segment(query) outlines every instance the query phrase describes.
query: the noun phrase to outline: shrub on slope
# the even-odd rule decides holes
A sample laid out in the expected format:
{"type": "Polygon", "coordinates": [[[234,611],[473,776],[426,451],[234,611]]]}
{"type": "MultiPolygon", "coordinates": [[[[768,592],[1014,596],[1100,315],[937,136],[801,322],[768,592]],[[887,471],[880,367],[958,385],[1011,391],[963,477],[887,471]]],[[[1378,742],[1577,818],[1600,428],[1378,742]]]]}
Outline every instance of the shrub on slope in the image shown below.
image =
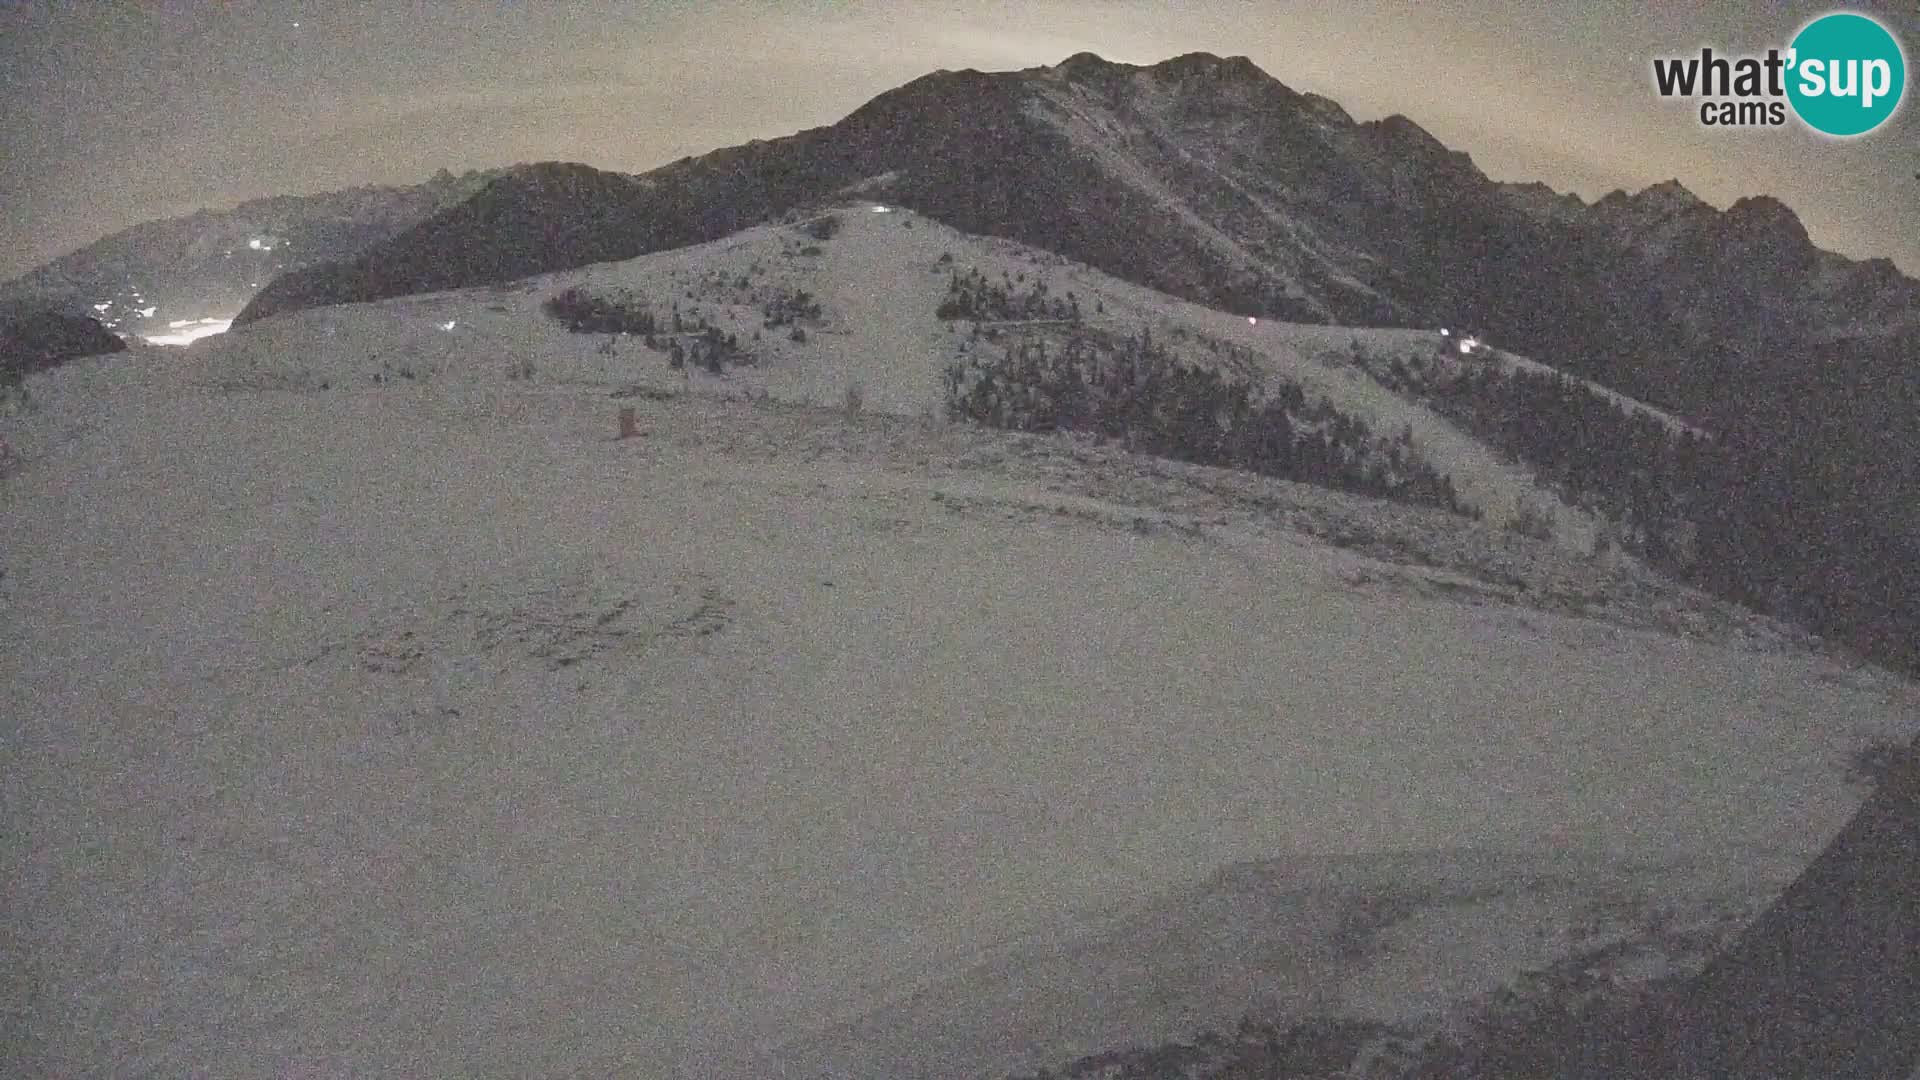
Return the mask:
{"type": "MultiPolygon", "coordinates": [[[[679,371],[689,363],[719,375],[727,365],[752,364],[753,357],[741,348],[736,334],[725,332],[701,315],[684,316],[676,304],[667,319],[657,317],[648,301],[623,290],[615,297],[598,296],[576,285],[549,297],[542,305],[547,315],[565,324],[574,333],[640,336],[647,348],[666,353],[672,367],[679,371]]],[[[817,315],[818,305],[809,309],[817,315]]]]}

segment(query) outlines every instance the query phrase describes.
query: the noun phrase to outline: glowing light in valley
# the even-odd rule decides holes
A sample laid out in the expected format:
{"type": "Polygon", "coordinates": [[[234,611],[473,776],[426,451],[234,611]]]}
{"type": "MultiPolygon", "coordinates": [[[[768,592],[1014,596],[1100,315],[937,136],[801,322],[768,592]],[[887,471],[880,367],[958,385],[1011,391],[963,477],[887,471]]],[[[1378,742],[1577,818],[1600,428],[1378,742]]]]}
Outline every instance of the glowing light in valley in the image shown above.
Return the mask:
{"type": "Polygon", "coordinates": [[[150,306],[140,310],[139,314],[144,318],[153,318],[157,311],[157,306],[150,306]]]}
{"type": "Polygon", "coordinates": [[[176,346],[183,346],[197,340],[227,331],[231,325],[232,319],[203,318],[196,320],[176,320],[170,323],[170,328],[178,331],[174,333],[145,336],[143,340],[150,344],[176,346]]]}
{"type": "Polygon", "coordinates": [[[91,305],[96,312],[104,312],[110,309],[112,305],[110,302],[102,302],[91,305]]]}
{"type": "Polygon", "coordinates": [[[1252,317],[1248,317],[1248,321],[1250,325],[1257,325],[1257,317],[1252,317]]]}
{"type": "Polygon", "coordinates": [[[254,250],[261,250],[263,246],[261,241],[257,238],[249,239],[248,246],[254,250]]]}
{"type": "Polygon", "coordinates": [[[873,213],[887,213],[891,212],[891,208],[883,205],[874,205],[871,209],[873,213]]]}
{"type": "Polygon", "coordinates": [[[450,320],[440,325],[440,328],[446,331],[450,331],[454,329],[457,324],[457,320],[450,320]]]}

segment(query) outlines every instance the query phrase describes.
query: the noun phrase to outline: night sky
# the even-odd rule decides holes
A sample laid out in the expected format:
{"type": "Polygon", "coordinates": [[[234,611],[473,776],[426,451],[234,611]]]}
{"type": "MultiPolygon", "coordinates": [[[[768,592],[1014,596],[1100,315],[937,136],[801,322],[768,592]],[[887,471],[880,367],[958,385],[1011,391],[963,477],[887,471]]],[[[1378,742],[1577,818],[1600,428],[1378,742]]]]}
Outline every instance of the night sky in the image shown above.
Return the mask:
{"type": "MultiPolygon", "coordinates": [[[[1650,57],[1695,54],[1703,44],[1741,54],[1780,45],[1824,6],[1603,0],[1393,3],[1095,2],[934,3],[930,0],[491,3],[427,0],[116,4],[0,1],[0,201],[0,277],[8,277],[127,225],[273,194],[318,192],[364,183],[417,183],[435,172],[558,158],[635,172],[710,149],[834,122],[877,94],[937,68],[1003,70],[1053,64],[1080,50],[1139,65],[1196,50],[1247,56],[1286,85],[1335,98],[1360,120],[1404,112],[1498,180],[1540,180],[1588,198],[1675,178],[1718,207],[1748,194],[1775,194],[1798,211],[1818,244],[1855,256],[1890,255],[1911,275],[1920,272],[1920,113],[1912,86],[1896,120],[1862,139],[1829,142],[1800,128],[1717,130],[1700,127],[1693,106],[1653,94],[1650,57]]],[[[1920,60],[1920,3],[1853,4],[1883,19],[1920,60]]]]}

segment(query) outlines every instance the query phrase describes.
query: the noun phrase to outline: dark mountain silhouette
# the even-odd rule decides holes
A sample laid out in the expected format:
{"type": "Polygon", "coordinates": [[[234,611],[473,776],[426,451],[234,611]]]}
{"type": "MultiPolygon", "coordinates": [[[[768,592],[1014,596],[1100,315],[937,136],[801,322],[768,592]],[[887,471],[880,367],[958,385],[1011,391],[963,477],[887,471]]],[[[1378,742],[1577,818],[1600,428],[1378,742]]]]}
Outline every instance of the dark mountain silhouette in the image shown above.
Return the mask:
{"type": "Polygon", "coordinates": [[[54,367],[77,358],[126,350],[126,343],[90,317],[70,315],[58,311],[11,306],[0,312],[0,380],[12,380],[31,372],[54,367]]]}
{"type": "Polygon", "coordinates": [[[407,186],[366,186],[310,196],[281,196],[250,201],[226,211],[203,211],[181,218],[145,223],[113,234],[0,286],[0,298],[99,319],[124,333],[137,333],[179,319],[231,317],[270,279],[286,270],[348,257],[388,239],[437,212],[465,201],[501,170],[469,172],[458,176],[444,170],[423,184],[407,186]]]}
{"type": "Polygon", "coordinates": [[[833,126],[723,150],[632,178],[554,163],[509,171],[472,199],[341,264],[311,267],[276,280],[246,308],[241,322],[307,307],[490,282],[700,242],[828,200],[856,186],[967,231],[1027,241],[1156,289],[1225,309],[1306,320],[1401,325],[1460,323],[1484,326],[1503,345],[1612,382],[1685,415],[1710,413],[1716,384],[1739,371],[1744,354],[1887,328],[1920,310],[1920,286],[1882,261],[1857,262],[1815,249],[1794,214],[1776,200],[1755,197],[1718,212],[1673,181],[1588,204],[1537,186],[1498,184],[1404,116],[1358,124],[1334,102],[1290,89],[1243,58],[1195,53],[1141,68],[1081,53],[1054,67],[1007,73],[936,72],[881,95],[833,126]]]}
{"type": "Polygon", "coordinates": [[[1070,254],[1087,255],[1093,245],[1116,245],[1103,231],[1118,216],[1140,219],[1129,250],[1162,257],[1138,263],[1165,267],[1140,279],[1191,294],[1202,291],[1211,266],[1199,244],[1183,228],[1155,228],[1143,218],[1159,209],[1144,195],[1108,181],[1097,168],[1076,158],[1063,138],[1023,111],[1020,83],[965,70],[931,75],[880,96],[836,125],[688,159],[634,179],[554,162],[512,171],[469,201],[344,264],[317,267],[276,280],[241,313],[240,323],[314,305],[356,301],[500,280],[712,240],[831,196],[869,178],[884,177],[873,189],[906,206],[943,208],[935,216],[965,231],[1014,237],[1036,222],[1042,242],[1070,254]]]}
{"type": "Polygon", "coordinates": [[[1792,211],[1769,197],[1744,198],[1723,213],[1672,181],[1586,203],[1538,185],[1498,184],[1404,116],[1358,124],[1334,102],[1290,89],[1244,59],[1196,53],[1140,68],[1081,53],[1054,67],[1007,73],[936,72],[881,95],[834,125],[684,160],[635,178],[553,163],[510,170],[472,198],[347,261],[314,266],[278,278],[241,313],[241,323],[300,308],[498,281],[706,241],[860,189],[970,232],[1020,239],[1171,294],[1228,310],[1311,321],[1482,327],[1505,345],[1711,426],[1748,407],[1740,391],[1760,366],[1823,344],[1920,327],[1920,285],[1882,260],[1856,261],[1816,249],[1792,211]]]}

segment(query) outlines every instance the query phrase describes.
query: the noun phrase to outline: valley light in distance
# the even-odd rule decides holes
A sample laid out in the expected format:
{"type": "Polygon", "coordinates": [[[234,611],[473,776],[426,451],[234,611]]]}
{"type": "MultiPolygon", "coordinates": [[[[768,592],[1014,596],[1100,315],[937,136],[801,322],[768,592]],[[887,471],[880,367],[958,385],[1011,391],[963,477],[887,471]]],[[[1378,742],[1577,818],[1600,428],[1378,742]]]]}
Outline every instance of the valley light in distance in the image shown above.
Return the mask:
{"type": "Polygon", "coordinates": [[[231,326],[232,319],[203,318],[195,320],[176,320],[169,323],[170,333],[143,336],[143,340],[149,344],[171,346],[183,346],[203,338],[226,332],[231,326]]]}

